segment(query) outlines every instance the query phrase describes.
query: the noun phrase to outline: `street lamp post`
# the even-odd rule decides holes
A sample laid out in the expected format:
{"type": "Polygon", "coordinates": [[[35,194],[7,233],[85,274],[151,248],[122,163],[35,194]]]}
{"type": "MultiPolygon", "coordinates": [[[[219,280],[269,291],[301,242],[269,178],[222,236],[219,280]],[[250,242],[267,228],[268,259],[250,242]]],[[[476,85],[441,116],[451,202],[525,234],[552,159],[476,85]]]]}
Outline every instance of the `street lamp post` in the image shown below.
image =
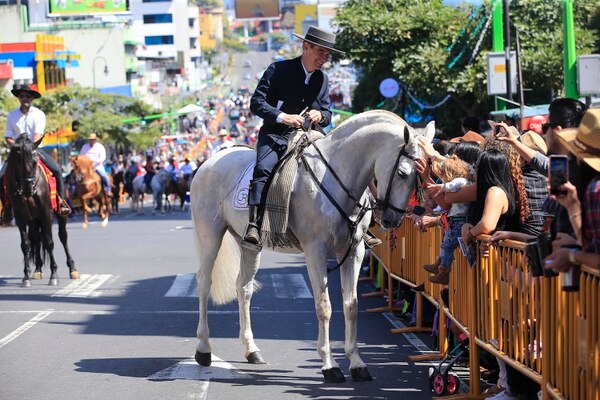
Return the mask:
{"type": "Polygon", "coordinates": [[[93,74],[93,88],[96,88],[96,81],[95,68],[96,60],[100,59],[104,61],[104,68],[103,70],[105,75],[108,75],[109,71],[108,68],[108,64],[106,58],[102,56],[98,55],[93,60],[92,70],[93,74]]]}

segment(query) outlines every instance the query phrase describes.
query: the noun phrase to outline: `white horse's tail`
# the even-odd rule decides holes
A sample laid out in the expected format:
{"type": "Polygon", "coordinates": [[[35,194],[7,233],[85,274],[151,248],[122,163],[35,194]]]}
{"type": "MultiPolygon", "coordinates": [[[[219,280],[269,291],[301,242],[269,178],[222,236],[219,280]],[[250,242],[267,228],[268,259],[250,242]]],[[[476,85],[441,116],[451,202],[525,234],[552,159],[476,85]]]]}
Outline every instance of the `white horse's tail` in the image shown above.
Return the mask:
{"type": "MultiPolygon", "coordinates": [[[[210,296],[214,304],[219,305],[228,303],[237,298],[236,286],[236,282],[240,269],[240,247],[232,235],[227,231],[222,239],[222,243],[217,255],[212,272],[212,283],[210,291],[210,296]]],[[[201,252],[202,243],[197,243],[201,252]]]]}

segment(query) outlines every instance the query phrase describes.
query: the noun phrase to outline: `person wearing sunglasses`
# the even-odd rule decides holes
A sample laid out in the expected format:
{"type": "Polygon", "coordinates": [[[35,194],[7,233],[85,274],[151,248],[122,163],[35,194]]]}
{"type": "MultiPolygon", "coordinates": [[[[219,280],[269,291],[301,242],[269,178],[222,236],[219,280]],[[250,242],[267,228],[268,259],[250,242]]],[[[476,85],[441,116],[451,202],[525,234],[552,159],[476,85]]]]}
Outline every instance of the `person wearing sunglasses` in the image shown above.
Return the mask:
{"type": "MultiPolygon", "coordinates": [[[[46,122],[46,117],[43,111],[32,105],[33,100],[40,98],[41,94],[24,83],[23,85],[15,85],[11,91],[12,94],[19,99],[20,107],[9,112],[6,123],[5,140],[9,146],[14,145],[16,139],[22,134],[26,134],[28,137],[37,147],[43,139],[46,122]]],[[[42,151],[36,151],[39,157],[56,178],[57,190],[59,198],[59,212],[63,215],[67,215],[72,211],[65,201],[65,191],[61,168],[51,156],[42,151]]],[[[2,215],[0,218],[0,225],[9,225],[13,217],[11,207],[3,207],[2,215]]],[[[0,201],[5,204],[5,195],[3,179],[6,167],[6,162],[0,172],[0,201]]]]}
{"type": "MultiPolygon", "coordinates": [[[[549,114],[547,123],[542,124],[542,130],[544,134],[549,154],[567,154],[567,151],[559,143],[556,138],[556,133],[567,128],[577,128],[583,116],[587,110],[587,106],[579,100],[568,98],[557,98],[549,105],[549,114]]],[[[504,124],[500,124],[500,134],[496,137],[500,141],[506,142],[514,146],[523,159],[530,164],[532,168],[547,177],[549,166],[549,157],[540,152],[529,147],[519,140],[520,136],[515,131],[510,129],[504,124]]]]}

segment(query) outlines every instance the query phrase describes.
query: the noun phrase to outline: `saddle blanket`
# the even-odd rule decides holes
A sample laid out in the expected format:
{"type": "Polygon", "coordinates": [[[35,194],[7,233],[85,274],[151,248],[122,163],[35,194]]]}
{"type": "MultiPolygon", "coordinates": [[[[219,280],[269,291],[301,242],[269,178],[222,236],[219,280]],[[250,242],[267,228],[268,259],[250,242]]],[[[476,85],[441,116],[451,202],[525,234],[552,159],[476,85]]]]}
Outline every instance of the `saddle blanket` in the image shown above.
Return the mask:
{"type": "Polygon", "coordinates": [[[242,173],[234,190],[232,201],[232,207],[237,210],[248,210],[248,201],[250,181],[252,180],[253,172],[256,162],[251,162],[242,173]]]}

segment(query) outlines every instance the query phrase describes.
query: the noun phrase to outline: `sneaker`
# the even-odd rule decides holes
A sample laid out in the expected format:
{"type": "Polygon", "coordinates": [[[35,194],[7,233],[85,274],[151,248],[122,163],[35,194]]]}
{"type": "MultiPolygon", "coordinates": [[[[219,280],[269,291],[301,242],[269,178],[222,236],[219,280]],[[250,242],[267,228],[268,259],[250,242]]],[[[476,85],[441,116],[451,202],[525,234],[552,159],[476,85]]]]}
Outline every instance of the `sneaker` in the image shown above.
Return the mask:
{"type": "Polygon", "coordinates": [[[363,239],[364,240],[367,247],[370,248],[381,245],[382,241],[378,238],[374,236],[372,236],[369,232],[365,232],[363,239]]]}

